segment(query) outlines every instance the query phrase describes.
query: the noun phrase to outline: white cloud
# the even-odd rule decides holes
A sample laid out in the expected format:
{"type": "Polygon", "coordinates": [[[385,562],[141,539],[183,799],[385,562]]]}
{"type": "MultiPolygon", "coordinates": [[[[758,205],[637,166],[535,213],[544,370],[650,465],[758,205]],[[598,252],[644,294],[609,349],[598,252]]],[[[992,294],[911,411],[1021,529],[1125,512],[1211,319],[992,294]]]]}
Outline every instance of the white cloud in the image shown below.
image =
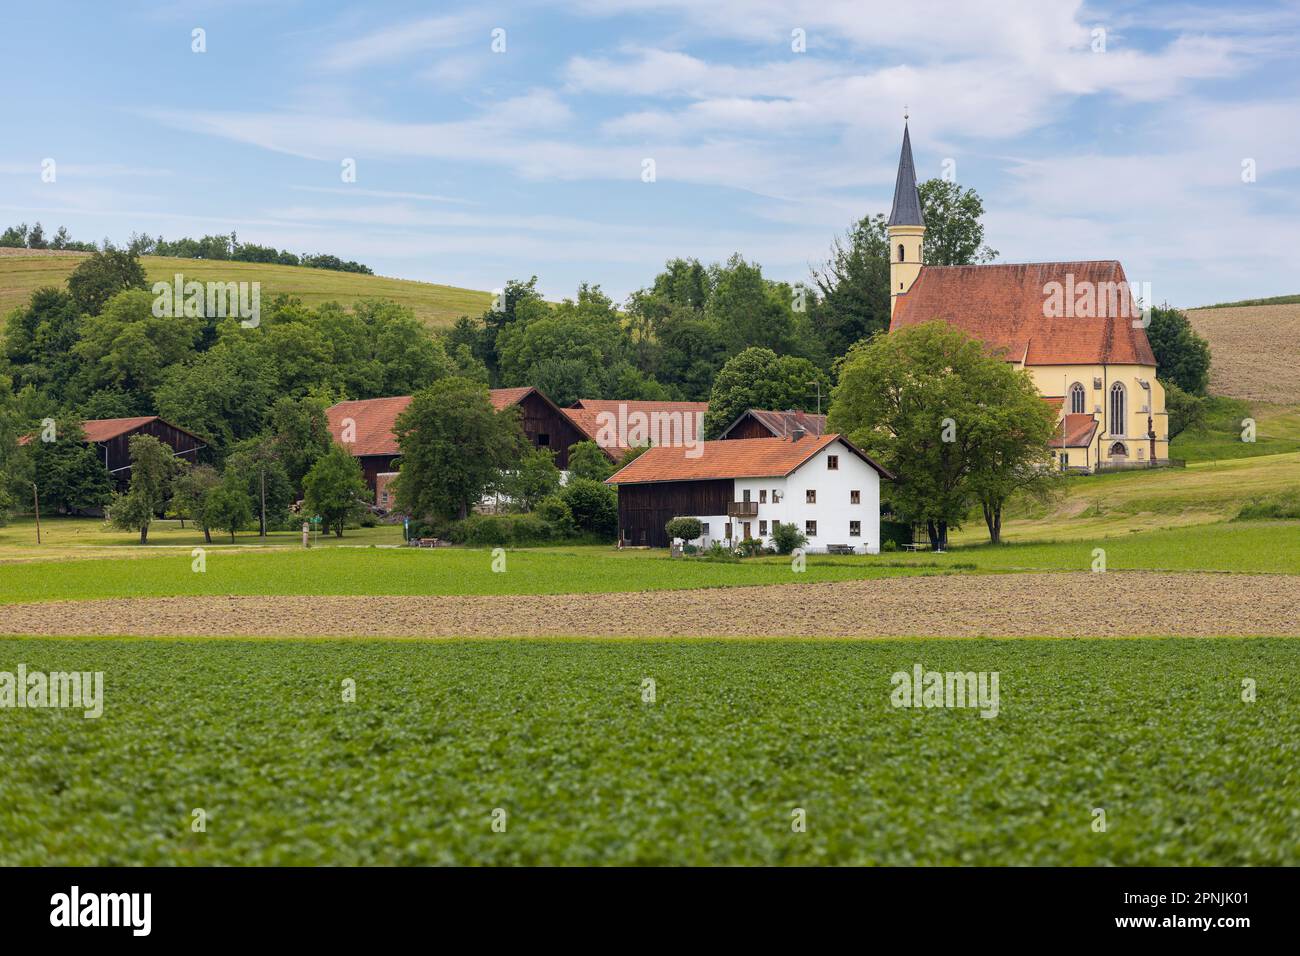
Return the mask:
{"type": "MultiPolygon", "coordinates": [[[[430,17],[394,25],[351,39],[339,42],[325,52],[321,65],[330,70],[351,70],[381,64],[389,64],[426,51],[456,47],[469,41],[485,22],[481,17],[472,15],[450,15],[430,17]]],[[[485,47],[488,41],[488,34],[484,30],[482,37],[485,47]]]]}

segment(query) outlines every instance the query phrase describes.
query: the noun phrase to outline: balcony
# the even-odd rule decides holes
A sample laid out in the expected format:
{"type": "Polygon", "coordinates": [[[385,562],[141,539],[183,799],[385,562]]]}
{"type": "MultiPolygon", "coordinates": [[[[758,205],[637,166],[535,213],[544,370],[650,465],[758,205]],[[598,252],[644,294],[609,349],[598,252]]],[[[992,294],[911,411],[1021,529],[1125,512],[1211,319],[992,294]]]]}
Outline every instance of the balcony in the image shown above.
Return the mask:
{"type": "Polygon", "coordinates": [[[727,514],[729,517],[750,518],[757,517],[758,511],[758,503],[753,501],[731,501],[728,506],[727,514]]]}

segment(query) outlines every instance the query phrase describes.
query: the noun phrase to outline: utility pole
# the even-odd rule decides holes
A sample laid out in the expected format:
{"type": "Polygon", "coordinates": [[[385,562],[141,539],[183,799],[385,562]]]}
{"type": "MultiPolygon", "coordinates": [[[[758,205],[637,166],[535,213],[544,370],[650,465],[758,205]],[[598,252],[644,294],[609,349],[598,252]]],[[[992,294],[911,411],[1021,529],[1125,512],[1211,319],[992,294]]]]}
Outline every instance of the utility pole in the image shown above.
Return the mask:
{"type": "Polygon", "coordinates": [[[39,500],[37,484],[32,482],[35,516],[37,545],[41,543],[39,500]]]}
{"type": "Polygon", "coordinates": [[[806,383],[809,384],[815,385],[817,394],[817,415],[821,416],[821,402],[820,381],[814,381],[806,383]]]}
{"type": "Polygon", "coordinates": [[[260,537],[265,538],[266,534],[265,505],[265,466],[263,461],[259,467],[260,477],[260,537]]]}

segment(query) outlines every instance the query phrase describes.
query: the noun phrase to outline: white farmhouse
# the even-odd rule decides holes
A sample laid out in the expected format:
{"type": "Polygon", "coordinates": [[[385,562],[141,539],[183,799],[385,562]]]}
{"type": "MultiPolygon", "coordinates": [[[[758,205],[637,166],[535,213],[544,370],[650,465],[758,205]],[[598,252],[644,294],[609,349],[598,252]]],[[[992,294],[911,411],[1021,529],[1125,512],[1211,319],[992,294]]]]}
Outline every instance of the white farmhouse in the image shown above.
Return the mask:
{"type": "Polygon", "coordinates": [[[694,447],[652,447],[607,480],[618,487],[619,533],[623,545],[668,547],[665,525],[674,517],[696,517],[703,523],[702,537],[690,543],[706,547],[715,541],[730,546],[755,537],[770,545],[774,523],[794,523],[808,538],[807,551],[822,552],[842,546],[860,553],[879,553],[880,479],[894,477],[838,433],[810,436],[797,429],[790,437],[708,441],[694,447]]]}

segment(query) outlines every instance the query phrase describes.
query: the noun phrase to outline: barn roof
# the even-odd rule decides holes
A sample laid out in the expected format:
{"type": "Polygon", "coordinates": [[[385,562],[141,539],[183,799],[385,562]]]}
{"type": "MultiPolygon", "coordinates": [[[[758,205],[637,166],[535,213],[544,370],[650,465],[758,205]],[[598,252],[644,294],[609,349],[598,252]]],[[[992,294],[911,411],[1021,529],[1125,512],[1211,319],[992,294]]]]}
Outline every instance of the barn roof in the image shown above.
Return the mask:
{"type": "Polygon", "coordinates": [[[837,433],[833,433],[796,440],[783,438],[741,439],[709,441],[695,447],[652,446],[606,481],[611,484],[640,484],[660,482],[707,480],[787,476],[828,446],[839,443],[858,456],[884,477],[893,478],[891,474],[837,433]]]}
{"type": "MultiPolygon", "coordinates": [[[[156,415],[108,419],[86,420],[81,423],[85,442],[91,443],[103,443],[134,431],[157,420],[167,426],[190,436],[202,444],[202,439],[185,429],[167,422],[156,415]]],[[[33,436],[27,435],[19,438],[19,445],[27,445],[33,436]]]]}
{"type": "Polygon", "coordinates": [[[1007,360],[1030,365],[1084,364],[1132,364],[1154,366],[1156,362],[1144,330],[1134,326],[1135,312],[1122,266],[1117,260],[957,266],[924,266],[908,292],[898,296],[890,331],[934,320],[942,320],[1000,350],[1007,360]],[[1094,312],[1106,315],[1079,316],[1071,313],[1085,282],[1098,291],[1094,312]],[[1049,316],[1048,291],[1051,283],[1060,284],[1066,315],[1049,316]]]}
{"type": "MultiPolygon", "coordinates": [[[[614,422],[635,412],[647,415],[660,414],[678,414],[690,417],[689,436],[698,439],[702,433],[702,428],[697,429],[695,416],[707,413],[708,402],[580,399],[571,407],[561,410],[589,440],[597,442],[612,460],[619,461],[631,447],[621,441],[612,444],[600,441],[601,422],[598,416],[605,414],[614,416],[614,422]]],[[[620,439],[624,434],[619,430],[620,439]]]]}
{"type": "Polygon", "coordinates": [[[795,410],[780,411],[772,410],[748,409],[743,413],[722,432],[719,438],[724,438],[742,422],[747,418],[752,418],[763,426],[775,437],[789,437],[797,427],[802,427],[806,434],[816,436],[823,434],[826,428],[826,416],[813,414],[795,410]]]}
{"type": "MultiPolygon", "coordinates": [[[[407,395],[341,402],[325,410],[328,426],[334,440],[342,445],[343,421],[349,418],[353,420],[355,441],[344,446],[356,457],[400,455],[400,451],[394,431],[396,419],[411,402],[412,396],[407,395]]],[[[494,408],[498,411],[516,404],[537,389],[530,387],[489,390],[489,398],[494,408]]]]}

